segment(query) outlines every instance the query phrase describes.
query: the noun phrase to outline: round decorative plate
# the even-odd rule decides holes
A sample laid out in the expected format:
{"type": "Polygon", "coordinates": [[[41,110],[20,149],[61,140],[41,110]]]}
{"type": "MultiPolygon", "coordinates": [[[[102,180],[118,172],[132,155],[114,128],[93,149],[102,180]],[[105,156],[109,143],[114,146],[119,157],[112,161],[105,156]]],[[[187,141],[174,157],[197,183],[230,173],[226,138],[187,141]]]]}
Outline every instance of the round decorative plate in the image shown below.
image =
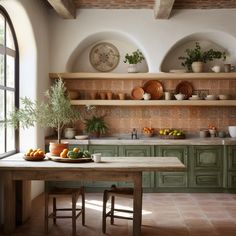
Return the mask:
{"type": "Polygon", "coordinates": [[[92,49],[91,49],[89,57],[91,65],[97,70],[101,72],[107,72],[111,71],[115,69],[119,62],[120,57],[118,49],[112,44],[110,43],[104,42],[96,44],[92,49]]]}
{"type": "Polygon", "coordinates": [[[132,99],[137,100],[141,100],[143,98],[144,90],[140,87],[136,87],[131,91],[131,95],[132,99]]]}
{"type": "Polygon", "coordinates": [[[154,99],[160,99],[163,95],[163,87],[161,83],[159,81],[155,80],[152,80],[148,81],[144,84],[143,88],[145,92],[150,94],[151,96],[152,101],[154,99]]]}
{"type": "Polygon", "coordinates": [[[193,92],[193,89],[192,84],[186,81],[182,81],[184,82],[180,82],[177,86],[176,88],[176,92],[177,94],[181,93],[185,95],[185,99],[187,99],[192,96],[193,92]]]}

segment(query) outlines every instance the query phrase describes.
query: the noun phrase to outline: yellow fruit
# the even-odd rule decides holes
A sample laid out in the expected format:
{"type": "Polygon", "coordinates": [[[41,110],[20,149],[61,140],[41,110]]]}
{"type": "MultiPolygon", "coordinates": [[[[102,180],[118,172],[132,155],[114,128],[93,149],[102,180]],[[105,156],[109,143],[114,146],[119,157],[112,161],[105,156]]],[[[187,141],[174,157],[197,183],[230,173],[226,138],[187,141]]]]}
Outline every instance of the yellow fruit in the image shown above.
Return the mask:
{"type": "Polygon", "coordinates": [[[60,157],[63,158],[67,158],[67,151],[64,152],[64,151],[60,153],[60,157]]]}
{"type": "Polygon", "coordinates": [[[78,152],[81,150],[78,148],[73,148],[73,152],[79,153],[78,152]]]}

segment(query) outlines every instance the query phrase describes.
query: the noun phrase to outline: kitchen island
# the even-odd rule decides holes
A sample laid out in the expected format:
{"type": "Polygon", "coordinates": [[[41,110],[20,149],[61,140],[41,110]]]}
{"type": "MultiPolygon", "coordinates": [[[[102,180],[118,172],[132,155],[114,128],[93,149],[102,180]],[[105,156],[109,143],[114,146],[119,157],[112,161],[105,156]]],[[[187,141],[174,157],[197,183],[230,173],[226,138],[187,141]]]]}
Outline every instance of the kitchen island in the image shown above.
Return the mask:
{"type": "Polygon", "coordinates": [[[128,159],[124,157],[115,158],[113,157],[103,157],[102,162],[98,163],[88,162],[90,163],[60,163],[47,160],[39,162],[31,162],[23,160],[23,154],[16,154],[16,155],[0,160],[0,170],[3,176],[4,186],[4,229],[7,234],[11,234],[15,228],[15,181],[36,180],[40,180],[51,181],[55,180],[59,181],[78,180],[76,179],[100,181],[106,180],[119,181],[127,181],[133,183],[134,191],[134,196],[133,207],[134,211],[133,230],[133,236],[141,236],[141,230],[142,194],[142,171],[168,171],[172,172],[185,171],[185,166],[175,157],[170,157],[166,158],[162,157],[149,157],[141,158],[133,157],[128,159]]]}

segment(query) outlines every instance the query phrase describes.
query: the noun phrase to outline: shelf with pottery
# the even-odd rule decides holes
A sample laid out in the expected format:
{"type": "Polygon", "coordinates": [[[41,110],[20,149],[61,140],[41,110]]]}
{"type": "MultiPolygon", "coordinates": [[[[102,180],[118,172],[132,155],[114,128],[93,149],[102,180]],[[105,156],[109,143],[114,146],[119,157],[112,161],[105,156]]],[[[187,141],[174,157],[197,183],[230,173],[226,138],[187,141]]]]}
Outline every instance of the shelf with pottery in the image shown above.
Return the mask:
{"type": "Polygon", "coordinates": [[[58,79],[60,75],[60,77],[65,80],[107,80],[105,79],[110,80],[114,79],[116,80],[123,79],[127,80],[128,79],[132,80],[136,79],[145,80],[155,79],[164,80],[199,80],[203,79],[224,80],[232,79],[232,80],[236,79],[236,72],[224,73],[171,73],[167,73],[163,72],[159,73],[86,73],[80,72],[78,73],[49,73],[49,77],[52,79],[58,79]]]}
{"type": "Polygon", "coordinates": [[[71,104],[74,105],[87,105],[106,106],[236,106],[236,100],[71,100],[71,104]]]}

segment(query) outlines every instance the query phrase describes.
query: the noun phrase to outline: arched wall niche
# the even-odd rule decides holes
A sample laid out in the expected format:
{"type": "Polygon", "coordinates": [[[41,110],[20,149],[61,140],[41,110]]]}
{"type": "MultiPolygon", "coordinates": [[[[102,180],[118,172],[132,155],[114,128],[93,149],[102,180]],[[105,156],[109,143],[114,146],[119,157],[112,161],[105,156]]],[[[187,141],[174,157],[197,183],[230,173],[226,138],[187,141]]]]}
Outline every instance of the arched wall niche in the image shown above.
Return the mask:
{"type": "Polygon", "coordinates": [[[145,59],[142,63],[138,64],[138,68],[140,72],[148,72],[148,63],[150,59],[142,45],[134,38],[131,36],[122,32],[112,31],[104,31],[102,32],[98,32],[88,36],[81,41],[70,56],[66,65],[66,70],[69,72],[99,72],[92,67],[89,61],[89,54],[92,47],[98,43],[103,42],[107,42],[111,43],[116,46],[119,51],[120,55],[120,60],[118,65],[111,73],[121,73],[127,72],[127,64],[123,63],[124,58],[126,53],[131,53],[137,49],[139,49],[144,55],[145,59]]]}
{"type": "Polygon", "coordinates": [[[226,62],[221,59],[217,59],[213,61],[206,63],[204,69],[206,72],[210,72],[213,65],[220,65],[223,72],[223,64],[226,63],[236,64],[236,38],[224,32],[218,31],[211,32],[200,32],[189,35],[181,39],[174,44],[166,54],[162,62],[160,67],[160,71],[164,72],[168,72],[172,69],[185,69],[181,64],[182,60],[177,59],[180,56],[185,56],[185,50],[188,48],[195,48],[195,42],[199,42],[203,50],[207,50],[211,48],[217,50],[226,51],[227,55],[226,62]]]}

